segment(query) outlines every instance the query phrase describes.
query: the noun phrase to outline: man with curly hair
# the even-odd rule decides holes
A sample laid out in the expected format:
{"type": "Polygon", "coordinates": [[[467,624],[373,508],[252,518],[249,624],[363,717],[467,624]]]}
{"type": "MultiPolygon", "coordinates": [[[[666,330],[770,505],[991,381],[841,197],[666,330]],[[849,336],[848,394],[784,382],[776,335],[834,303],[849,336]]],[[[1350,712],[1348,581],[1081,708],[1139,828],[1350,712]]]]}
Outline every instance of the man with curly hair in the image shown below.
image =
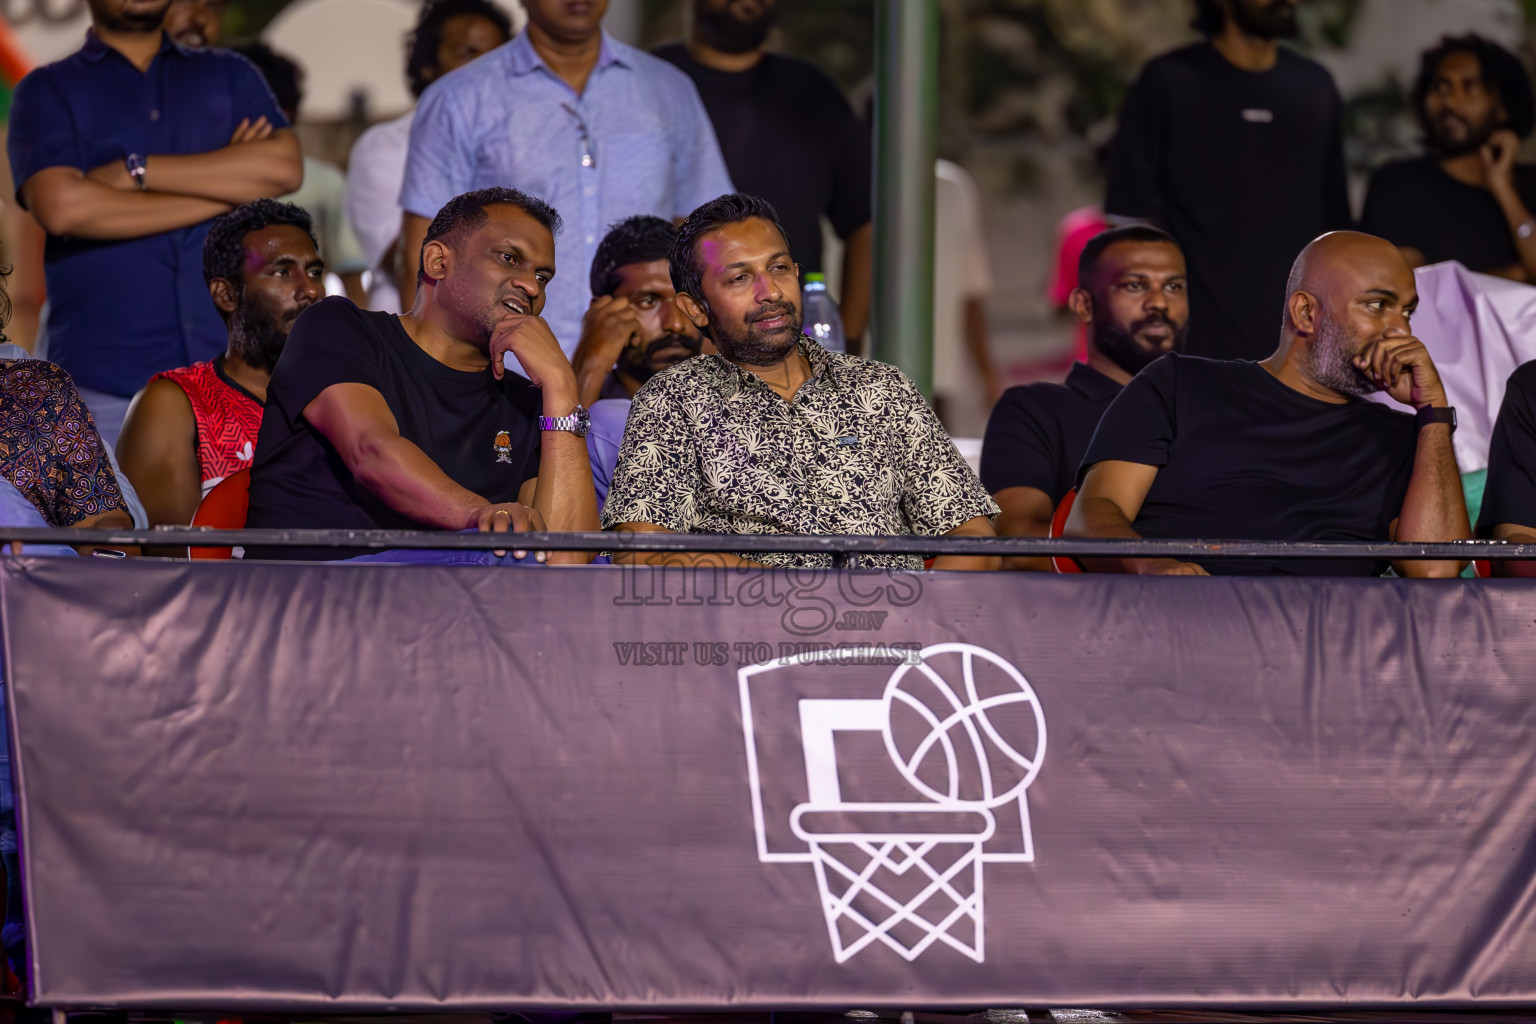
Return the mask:
{"type": "Polygon", "coordinates": [[[1412,97],[1429,152],[1418,157],[1389,162],[1372,173],[1361,228],[1396,243],[1413,266],[1456,259],[1469,269],[1523,281],[1536,281],[1536,166],[1516,163],[1516,154],[1536,123],[1531,79],[1519,57],[1487,39],[1470,35],[1446,38],[1424,54],[1412,97]]]}
{"type": "Polygon", "coordinates": [[[214,220],[204,247],[204,275],[209,293],[227,328],[227,350],[213,359],[159,374],[134,398],[117,446],[120,461],[142,497],[151,524],[189,524],[202,496],[225,476],[250,467],[271,375],[297,316],[324,296],[324,272],[308,213],[295,205],[267,199],[242,206],[214,220]]]}

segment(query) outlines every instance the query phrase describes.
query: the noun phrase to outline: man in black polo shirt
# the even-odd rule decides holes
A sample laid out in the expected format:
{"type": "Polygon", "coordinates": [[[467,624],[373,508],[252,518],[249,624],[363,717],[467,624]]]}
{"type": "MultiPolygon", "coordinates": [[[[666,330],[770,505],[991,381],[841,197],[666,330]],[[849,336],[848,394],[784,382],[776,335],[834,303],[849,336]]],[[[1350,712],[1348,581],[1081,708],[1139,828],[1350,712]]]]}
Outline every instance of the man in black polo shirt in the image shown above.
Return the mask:
{"type": "Polygon", "coordinates": [[[1296,0],[1198,0],[1195,26],[1208,40],[1175,50],[1148,63],[1122,105],[1111,155],[1105,210],[1111,219],[1146,220],[1165,228],[1178,240],[1188,262],[1191,303],[1199,312],[1183,351],[1214,358],[1264,358],[1273,346],[1273,310],[1282,304],[1289,263],[1306,242],[1328,230],[1351,227],[1342,140],[1342,101],[1327,69],[1277,42],[1296,33],[1296,0]]]}
{"type": "Polygon", "coordinates": [[[1372,173],[1361,228],[1395,242],[1414,266],[1456,259],[1470,270],[1536,282],[1536,166],[1514,162],[1522,142],[1536,123],[1531,80],[1519,57],[1476,35],[1447,38],[1424,55],[1414,91],[1415,106],[1430,152],[1422,156],[1388,163],[1372,173]]]}
{"type": "MultiPolygon", "coordinates": [[[[1077,286],[1068,303],[1088,331],[1087,363],[1075,363],[1064,384],[1040,383],[1007,389],[990,416],[982,451],[981,479],[1002,510],[996,525],[1001,536],[1047,536],[1055,507],[1073,486],[1076,474],[1102,412],[1138,371],[1182,342],[1188,318],[1185,261],[1172,237],[1152,226],[1130,225],[1101,232],[1085,245],[1079,261],[1077,286]]],[[[1049,572],[1049,558],[1006,558],[1005,568],[1049,572]]]]}
{"type": "Polygon", "coordinates": [[[841,281],[840,311],[849,343],[863,335],[869,319],[872,229],[871,200],[871,143],[867,124],[856,115],[837,84],[809,63],[763,50],[776,14],[777,0],[694,0],[689,39],[657,48],[655,54],[682,69],[695,82],[713,126],[732,181],[740,192],[767,199],[778,212],[803,273],[824,272],[820,218],[824,213],[845,245],[841,281]]]}
{"type": "MultiPolygon", "coordinates": [[[[1296,260],[1289,280],[1280,345],[1264,362],[1218,361],[1170,353],[1138,374],[1107,409],[1087,450],[1066,534],[1079,537],[1444,542],[1468,538],[1470,531],[1451,439],[1455,419],[1428,351],[1410,332],[1409,318],[1418,301],[1412,270],[1390,242],[1354,232],[1335,232],[1311,242],[1296,260]],[[1360,397],[1378,390],[1417,410],[1416,418],[1360,397]]],[[[1386,566],[1372,561],[1210,558],[1196,564],[1166,559],[1083,559],[1088,570],[1191,575],[1287,573],[1301,575],[1380,574],[1386,566]]],[[[1451,576],[1460,572],[1456,562],[1393,562],[1401,576],[1451,576]]]]}
{"type": "MultiPolygon", "coordinates": [[[[340,296],[317,303],[299,317],[273,373],[252,469],[248,526],[262,528],[400,528],[460,530],[596,530],[597,510],[586,447],[587,413],[579,404],[575,374],[540,313],[554,268],[554,236],[560,218],[547,204],[510,188],[490,188],[460,195],[443,206],[432,222],[421,250],[416,306],[404,315],[365,311],[340,296]],[[530,377],[502,371],[501,354],[513,352],[530,377]]],[[[337,556],[333,549],[289,549],[262,552],[265,557],[324,559],[337,556]]],[[[586,561],[573,552],[555,560],[586,561]]]]}

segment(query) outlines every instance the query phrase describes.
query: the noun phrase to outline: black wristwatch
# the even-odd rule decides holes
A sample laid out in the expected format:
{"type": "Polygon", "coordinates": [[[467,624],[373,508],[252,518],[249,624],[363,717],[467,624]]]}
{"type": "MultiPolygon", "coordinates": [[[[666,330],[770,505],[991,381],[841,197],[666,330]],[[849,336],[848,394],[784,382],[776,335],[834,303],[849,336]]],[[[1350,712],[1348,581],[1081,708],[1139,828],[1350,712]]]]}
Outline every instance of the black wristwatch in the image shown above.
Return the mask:
{"type": "Polygon", "coordinates": [[[1425,426],[1434,423],[1444,423],[1449,425],[1453,433],[1457,425],[1456,410],[1452,407],[1439,407],[1427,406],[1417,410],[1416,421],[1417,427],[1421,429],[1425,426]]]}

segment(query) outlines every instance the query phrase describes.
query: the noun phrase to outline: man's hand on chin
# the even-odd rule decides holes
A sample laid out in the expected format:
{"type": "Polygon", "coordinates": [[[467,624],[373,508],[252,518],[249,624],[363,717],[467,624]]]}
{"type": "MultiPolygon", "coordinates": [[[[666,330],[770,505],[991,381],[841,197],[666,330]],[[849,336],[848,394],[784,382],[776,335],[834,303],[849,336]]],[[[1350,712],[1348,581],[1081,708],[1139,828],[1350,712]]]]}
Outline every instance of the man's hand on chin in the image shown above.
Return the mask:
{"type": "Polygon", "coordinates": [[[504,359],[509,352],[516,357],[533,385],[546,391],[546,396],[568,385],[572,404],[576,401],[577,388],[574,370],[545,320],[541,316],[509,314],[499,321],[493,330],[489,348],[492,372],[498,380],[505,374],[504,359]]]}

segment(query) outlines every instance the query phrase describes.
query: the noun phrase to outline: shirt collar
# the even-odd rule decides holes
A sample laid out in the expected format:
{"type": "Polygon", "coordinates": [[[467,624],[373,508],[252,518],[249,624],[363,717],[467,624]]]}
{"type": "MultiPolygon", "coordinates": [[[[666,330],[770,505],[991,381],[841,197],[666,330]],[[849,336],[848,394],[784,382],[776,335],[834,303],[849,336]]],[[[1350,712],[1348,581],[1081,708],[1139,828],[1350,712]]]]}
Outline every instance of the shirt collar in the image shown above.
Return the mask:
{"type": "Polygon", "coordinates": [[[1122,385],[1084,363],[1074,363],[1064,383],[1091,400],[1110,400],[1123,389],[1122,385]]]}
{"type": "MultiPolygon", "coordinates": [[[[86,41],[80,52],[85,61],[98,62],[109,55],[122,56],[118,52],[103,42],[93,28],[87,28],[86,41]]],[[[185,50],[173,41],[169,34],[162,31],[160,48],[157,52],[157,56],[172,52],[184,54],[185,50]]]]}
{"type": "MultiPolygon", "coordinates": [[[[753,386],[768,388],[758,376],[718,355],[700,357],[708,375],[710,385],[724,398],[730,399],[744,387],[753,386]]],[[[849,357],[843,354],[830,352],[808,336],[802,335],[799,339],[799,349],[806,357],[811,367],[811,376],[802,387],[839,387],[840,363],[849,357]]]]}
{"type": "MultiPolygon", "coordinates": [[[[507,47],[507,62],[509,74],[522,75],[542,69],[553,76],[554,74],[533,46],[526,27],[507,47]]],[[[605,30],[601,30],[600,50],[594,73],[614,64],[629,67],[628,61],[615,42],[605,30]]]]}

